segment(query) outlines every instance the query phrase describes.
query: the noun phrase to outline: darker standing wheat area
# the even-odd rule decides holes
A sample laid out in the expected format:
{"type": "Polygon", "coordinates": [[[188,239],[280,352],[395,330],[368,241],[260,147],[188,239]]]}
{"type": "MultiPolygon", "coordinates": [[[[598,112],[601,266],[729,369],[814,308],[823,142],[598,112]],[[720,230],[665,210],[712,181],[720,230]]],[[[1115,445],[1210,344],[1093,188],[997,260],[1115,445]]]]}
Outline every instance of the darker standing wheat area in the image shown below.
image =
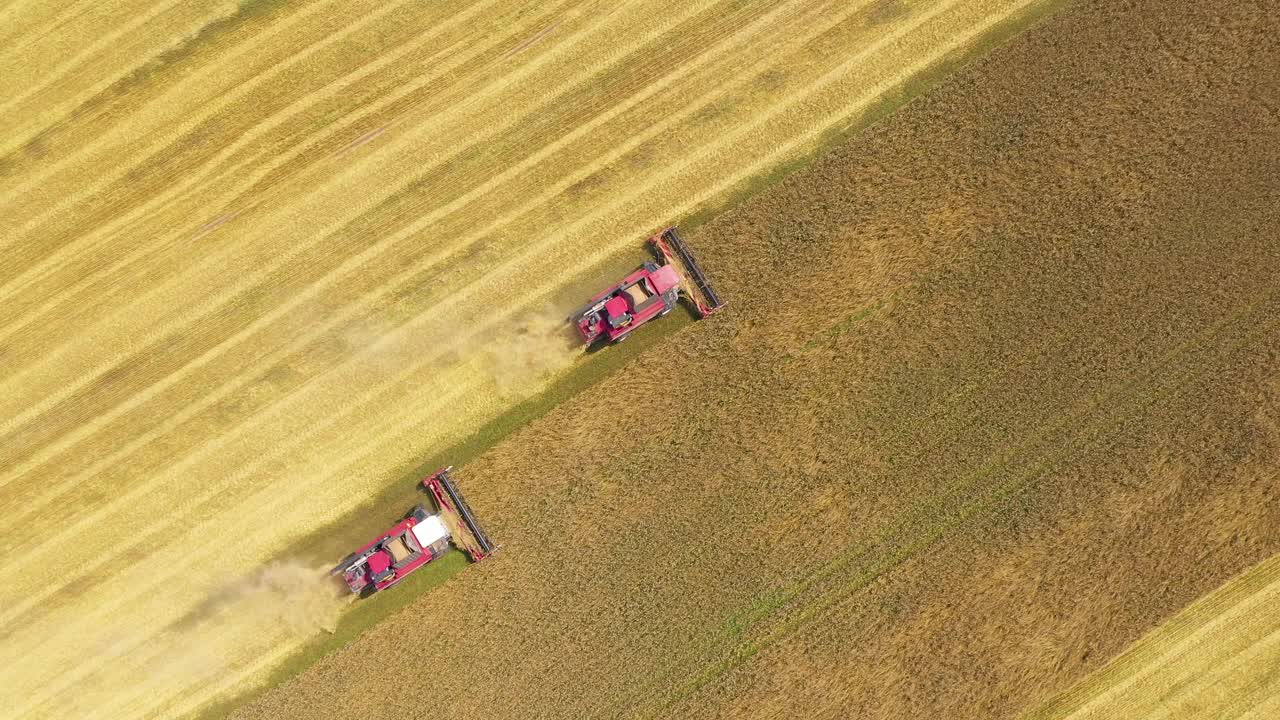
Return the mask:
{"type": "Polygon", "coordinates": [[[693,241],[733,307],[713,321],[685,328],[611,380],[607,393],[587,391],[468,466],[470,500],[487,510],[505,555],[437,590],[240,713],[243,717],[332,717],[357,695],[369,716],[409,716],[430,696],[434,713],[452,717],[1013,717],[1083,676],[1187,603],[1280,547],[1280,241],[1276,236],[1280,129],[1280,16],[1272,2],[1096,1],[1076,4],[964,70],[944,86],[756,198],[702,227],[693,241]],[[458,672],[468,691],[441,694],[435,672],[397,672],[394,692],[365,693],[369,668],[419,667],[426,663],[458,672]]]}

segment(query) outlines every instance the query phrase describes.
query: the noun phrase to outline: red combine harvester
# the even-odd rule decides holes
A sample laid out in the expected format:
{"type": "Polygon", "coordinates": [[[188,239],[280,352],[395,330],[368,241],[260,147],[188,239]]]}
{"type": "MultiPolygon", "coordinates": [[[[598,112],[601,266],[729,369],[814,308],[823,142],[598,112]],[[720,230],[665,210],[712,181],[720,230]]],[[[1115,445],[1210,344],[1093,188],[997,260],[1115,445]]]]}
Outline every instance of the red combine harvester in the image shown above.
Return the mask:
{"type": "Polygon", "coordinates": [[[469,507],[449,476],[452,467],[447,467],[424,479],[421,486],[433,497],[437,512],[431,515],[422,505],[417,506],[402,520],[370,543],[350,555],[330,572],[334,575],[341,573],[351,592],[366,596],[392,586],[411,573],[447,552],[450,542],[465,552],[474,563],[483,560],[496,550],[474,517],[469,507]]]}
{"type": "Polygon", "coordinates": [[[598,294],[585,306],[570,317],[584,342],[590,345],[601,339],[614,343],[622,341],[637,328],[652,319],[663,316],[673,309],[682,293],[692,302],[701,318],[719,311],[725,304],[717,295],[674,227],[669,227],[648,240],[663,261],[662,265],[649,261],[618,283],[598,294]]]}

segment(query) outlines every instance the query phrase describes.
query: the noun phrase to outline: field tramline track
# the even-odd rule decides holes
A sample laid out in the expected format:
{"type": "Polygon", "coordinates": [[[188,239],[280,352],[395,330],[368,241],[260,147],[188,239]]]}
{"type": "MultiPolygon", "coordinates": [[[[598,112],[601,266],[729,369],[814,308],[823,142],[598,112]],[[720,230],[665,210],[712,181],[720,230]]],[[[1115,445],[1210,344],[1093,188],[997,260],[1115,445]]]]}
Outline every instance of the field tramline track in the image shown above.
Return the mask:
{"type": "Polygon", "coordinates": [[[638,367],[621,381],[635,403],[609,409],[580,398],[523,431],[536,460],[503,443],[473,464],[493,479],[545,476],[545,500],[492,496],[510,522],[504,533],[523,559],[414,601],[419,612],[440,612],[483,597],[507,596],[508,618],[470,618],[428,632],[395,617],[312,672],[244,707],[248,719],[299,709],[339,707],[356,684],[347,680],[410,636],[435,655],[478,669],[465,699],[443,699],[443,710],[481,703],[499,717],[546,706],[574,715],[716,717],[976,711],[997,716],[1116,647],[1116,633],[1128,637],[1275,536],[1263,502],[1267,489],[1239,459],[1274,455],[1261,434],[1276,423],[1274,386],[1263,397],[1272,334],[1273,284],[1260,169],[1242,141],[1274,128],[1261,117],[1236,113],[1245,90],[1232,84],[1198,85],[1210,69],[1245,78],[1261,58],[1235,51],[1270,35],[1236,5],[1198,10],[1146,0],[1123,7],[1087,3],[995,54],[873,132],[704,228],[697,236],[738,308],[736,325],[699,324],[684,330],[663,372],[638,367]],[[831,315],[798,321],[816,289],[835,307],[863,307],[923,269],[925,286],[852,335],[862,311],[823,330],[831,315]],[[600,422],[628,423],[659,407],[673,414],[659,438],[609,442],[591,435],[600,422]],[[589,652],[555,657],[537,651],[569,633],[589,652]],[[1165,68],[1151,48],[1184,50],[1187,64],[1165,68]],[[664,492],[631,488],[637,466],[644,466],[664,492]],[[1128,37],[1129,23],[1161,27],[1160,37],[1128,37]],[[1206,538],[1214,562],[1179,551],[1206,538]],[[789,522],[805,497],[814,501],[805,523],[789,522]],[[1110,640],[1089,627],[1089,618],[1106,614],[1110,640]],[[699,677],[695,687],[664,679],[671,673],[699,677]],[[867,247],[849,248],[845,231],[866,236],[867,247]],[[934,280],[916,261],[951,269],[934,280]],[[759,593],[759,588],[786,588],[797,577],[794,594],[759,593]],[[974,246],[975,257],[956,257],[948,248],[974,246]],[[1109,549],[1107,537],[1121,537],[1130,550],[1109,549]],[[1009,591],[1016,582],[1033,583],[1036,593],[1009,591]],[[1194,103],[1175,88],[1204,89],[1194,103]],[[707,537],[720,541],[718,552],[702,552],[707,537]]]}
{"type": "MultiPolygon", "coordinates": [[[[536,247],[535,246],[534,251],[532,251],[528,253],[526,253],[531,255],[538,251],[540,251],[544,248],[536,247]]],[[[474,285],[471,287],[475,287],[474,285]]]]}
{"type": "MultiPolygon", "coordinates": [[[[720,643],[719,660],[701,666],[704,672],[643,717],[656,717],[720,677],[724,671],[807,626],[851,596],[866,588],[872,581],[917,556],[919,552],[939,542],[948,532],[990,509],[1004,505],[1035,480],[1044,476],[1066,457],[1080,455],[1115,429],[1146,412],[1163,395],[1180,390],[1200,379],[1196,366],[1170,373],[1153,372],[1168,368],[1192,348],[1220,347],[1211,341],[1235,324],[1247,321],[1272,298],[1256,301],[1161,357],[1154,358],[1148,367],[1134,371],[1127,386],[1111,390],[1109,396],[1084,398],[1061,418],[962,480],[916,505],[874,537],[850,547],[794,580],[780,601],[772,602],[768,612],[748,621],[734,636],[750,636],[754,627],[772,622],[776,616],[798,612],[800,617],[783,622],[782,630],[768,630],[762,639],[749,639],[727,647],[720,643]],[[1041,460],[1025,472],[1016,472],[1013,479],[965,500],[969,492],[979,487],[980,480],[1019,457],[1041,458],[1037,448],[1062,435],[1064,430],[1074,438],[1050,458],[1041,460]],[[1094,423],[1083,422],[1108,406],[1125,408],[1118,418],[1104,423],[1109,430],[1097,432],[1094,423]],[[1153,395],[1136,410],[1117,401],[1143,393],[1146,387],[1153,395]],[[799,598],[817,586],[819,595],[809,602],[799,598]],[[837,577],[847,579],[824,591],[820,586],[837,577]],[[1079,440],[1087,432],[1098,433],[1092,440],[1079,440]],[[907,548],[903,551],[890,552],[891,548],[907,548]],[[874,561],[888,552],[888,559],[874,561]]],[[[668,671],[643,683],[616,717],[626,717],[657,690],[695,672],[688,666],[701,652],[668,665],[668,671]]],[[[1250,330],[1232,343],[1233,350],[1271,333],[1280,321],[1251,324],[1250,330]]],[[[622,652],[629,641],[625,639],[614,646],[613,654],[622,652]]]]}

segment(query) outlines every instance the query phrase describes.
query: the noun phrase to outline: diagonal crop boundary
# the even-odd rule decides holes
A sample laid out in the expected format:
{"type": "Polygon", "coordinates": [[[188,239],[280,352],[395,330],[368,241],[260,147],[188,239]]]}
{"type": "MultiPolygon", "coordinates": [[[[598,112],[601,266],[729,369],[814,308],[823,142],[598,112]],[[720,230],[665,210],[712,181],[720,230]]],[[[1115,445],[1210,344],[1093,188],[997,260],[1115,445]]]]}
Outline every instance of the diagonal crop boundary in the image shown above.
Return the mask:
{"type": "MultiPolygon", "coordinates": [[[[132,495],[130,496],[137,495],[137,491],[131,491],[132,495]]],[[[286,398],[281,398],[283,399],[279,402],[283,402],[288,399],[286,398]]],[[[88,469],[82,473],[81,474],[87,473],[87,471],[91,471],[91,469],[88,469]]],[[[320,323],[321,327],[326,327],[326,325],[325,324],[321,324],[320,323]]],[[[104,460],[103,460],[99,462],[99,465],[106,461],[104,460]]],[[[187,413],[187,410],[184,410],[184,413],[187,413]]],[[[75,485],[74,484],[73,479],[71,484],[75,485]]],[[[48,492],[50,491],[46,491],[46,493],[48,492]]]]}
{"type": "MultiPolygon", "coordinates": [[[[466,291],[462,291],[464,292],[458,293],[458,295],[465,295],[466,291]]],[[[456,301],[458,297],[452,297],[451,301],[456,301]]],[[[997,24],[998,20],[993,20],[993,24],[997,24]]],[[[509,263],[508,262],[507,264],[503,266],[509,265],[509,263]]]]}
{"type": "MultiPolygon", "coordinates": [[[[274,307],[271,312],[243,331],[242,335],[292,309],[360,268],[363,263],[385,251],[388,246],[400,246],[419,230],[429,227],[431,223],[461,209],[450,204],[415,220],[412,224],[388,237],[381,238],[347,260],[335,271],[309,286],[290,301],[274,307]]],[[[500,225],[496,221],[480,231],[468,233],[460,242],[441,248],[434,248],[432,256],[426,260],[432,265],[444,261],[450,254],[464,252],[474,239],[500,225]]],[[[33,422],[54,403],[55,397],[51,395],[19,416],[5,421],[5,425],[16,425],[22,422],[33,422]]],[[[272,268],[259,272],[255,280],[269,279],[270,272],[297,262],[311,246],[300,248],[275,262],[272,268]]],[[[329,242],[352,230],[365,216],[361,215],[342,223],[319,238],[319,242],[329,242]]],[[[206,302],[198,308],[215,317],[224,307],[216,302],[206,302]]],[[[72,391],[86,386],[91,378],[84,378],[76,389],[69,386],[59,390],[56,399],[71,397],[72,391]]],[[[163,344],[166,333],[158,331],[146,337],[147,342],[163,344]]],[[[406,270],[387,284],[399,284],[412,275],[412,270],[406,270]]],[[[432,175],[429,167],[406,185],[410,185],[432,175]]],[[[527,210],[547,201],[547,197],[539,197],[538,202],[522,205],[521,210],[527,210]]],[[[654,63],[654,78],[664,75],[661,64],[654,63]]],[[[211,258],[210,262],[222,262],[228,254],[224,252],[211,258]]],[[[21,376],[11,376],[7,382],[21,381],[21,376]]],[[[472,198],[469,193],[460,199],[469,202],[472,198]]],[[[156,295],[160,292],[153,288],[148,296],[156,295]]],[[[382,291],[378,297],[388,294],[382,291]]],[[[65,351],[65,347],[55,352],[65,351]]]]}
{"type": "Polygon", "coordinates": [[[287,501],[287,498],[283,498],[283,497],[279,499],[278,502],[282,503],[287,501]]]}
{"type": "Polygon", "coordinates": [[[258,697],[271,688],[281,685],[333,651],[354,641],[382,620],[407,608],[415,598],[434,589],[459,572],[466,569],[470,563],[460,551],[451,551],[437,561],[432,562],[397,585],[397,593],[380,593],[342,614],[333,632],[317,636],[302,646],[288,653],[286,657],[267,669],[265,677],[252,688],[235,694],[235,686],[228,688],[233,694],[221,698],[215,697],[185,712],[175,707],[174,714],[202,718],[221,718],[258,697]]]}
{"type": "Polygon", "coordinates": [[[1137,680],[1156,660],[1174,651],[1203,628],[1212,624],[1269,586],[1280,583],[1280,555],[1276,555],[1241,573],[1216,590],[1196,601],[1134,643],[1120,655],[1076,685],[1058,695],[1025,716],[1026,720],[1048,720],[1067,717],[1087,706],[1121,690],[1137,680]]]}
{"type": "MultiPolygon", "coordinates": [[[[462,468],[493,446],[508,439],[524,426],[547,414],[558,405],[612,376],[630,362],[642,362],[638,357],[689,324],[691,320],[686,315],[673,315],[664,322],[593,362],[580,366],[543,393],[528,400],[482,427],[478,432],[419,463],[399,469],[392,474],[408,480],[420,478],[428,471],[450,463],[462,468]]],[[[305,671],[317,662],[356,640],[376,623],[408,606],[410,600],[433,589],[439,582],[417,584],[412,576],[396,588],[396,595],[404,598],[404,603],[364,603],[343,614],[336,633],[317,638],[291,652],[268,671],[264,681],[231,696],[198,707],[188,716],[198,718],[220,718],[249,703],[273,687],[281,685],[305,671]]],[[[340,530],[350,528],[358,516],[392,516],[416,498],[406,487],[413,483],[398,483],[389,486],[379,495],[353,511],[323,525],[296,543],[294,547],[313,547],[340,530]]],[[[463,564],[440,578],[441,582],[467,567],[463,564]]],[[[291,558],[292,552],[282,551],[278,559],[291,558]]]]}

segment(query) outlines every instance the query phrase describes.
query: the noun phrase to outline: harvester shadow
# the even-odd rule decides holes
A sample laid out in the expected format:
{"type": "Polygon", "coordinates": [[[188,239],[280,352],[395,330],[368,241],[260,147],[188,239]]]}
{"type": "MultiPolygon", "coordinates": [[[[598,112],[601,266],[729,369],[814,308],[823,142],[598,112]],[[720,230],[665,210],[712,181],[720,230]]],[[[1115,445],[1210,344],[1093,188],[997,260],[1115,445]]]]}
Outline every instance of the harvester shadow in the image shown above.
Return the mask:
{"type": "MultiPolygon", "coordinates": [[[[166,629],[179,633],[192,631],[202,623],[213,619],[225,612],[236,612],[236,605],[246,602],[256,588],[260,589],[263,583],[264,574],[272,567],[278,567],[282,561],[277,560],[218,587],[201,600],[196,606],[173,622],[167,625],[166,629]]],[[[338,599],[350,593],[341,576],[333,576],[316,571],[314,579],[317,587],[330,586],[327,593],[338,599]]],[[[299,570],[308,576],[306,582],[310,583],[309,570],[299,570]]]]}

